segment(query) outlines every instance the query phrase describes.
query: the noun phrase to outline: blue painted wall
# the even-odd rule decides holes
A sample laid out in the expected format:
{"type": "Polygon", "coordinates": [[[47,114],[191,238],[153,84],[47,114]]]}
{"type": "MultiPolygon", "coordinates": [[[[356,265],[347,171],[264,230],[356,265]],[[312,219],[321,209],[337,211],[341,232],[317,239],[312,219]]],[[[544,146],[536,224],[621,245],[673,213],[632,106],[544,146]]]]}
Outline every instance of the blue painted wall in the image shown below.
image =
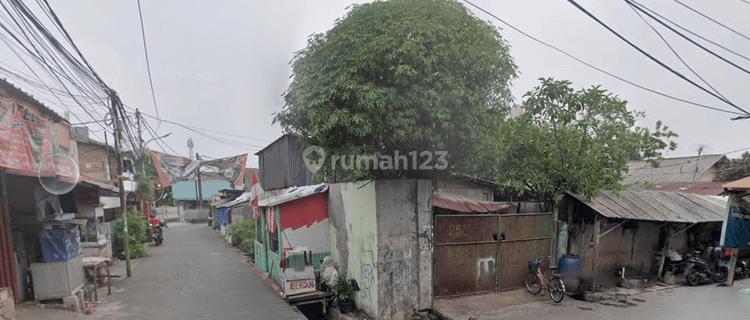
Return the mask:
{"type": "MultiPolygon", "coordinates": [[[[196,183],[193,181],[179,181],[172,186],[173,194],[173,198],[177,200],[195,200],[196,196],[196,183]]],[[[218,190],[225,189],[229,189],[231,184],[227,181],[202,181],[202,195],[204,200],[210,200],[212,195],[221,193],[218,190]]]]}

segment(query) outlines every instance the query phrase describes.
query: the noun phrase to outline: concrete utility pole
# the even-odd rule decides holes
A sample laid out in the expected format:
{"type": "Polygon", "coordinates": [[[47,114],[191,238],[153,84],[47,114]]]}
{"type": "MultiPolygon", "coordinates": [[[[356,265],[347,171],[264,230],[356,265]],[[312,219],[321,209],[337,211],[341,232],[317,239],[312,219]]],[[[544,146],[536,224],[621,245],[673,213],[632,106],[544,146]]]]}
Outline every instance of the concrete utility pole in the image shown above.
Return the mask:
{"type": "Polygon", "coordinates": [[[114,134],[115,150],[118,165],[117,169],[118,173],[119,189],[119,193],[121,208],[121,215],[124,225],[123,227],[126,241],[124,241],[124,246],[126,261],[126,271],[127,277],[132,277],[130,258],[129,240],[129,235],[127,223],[127,216],[126,214],[127,210],[124,187],[123,176],[123,162],[121,152],[120,140],[123,125],[118,115],[118,108],[120,104],[119,98],[114,90],[109,90],[113,121],[115,128],[114,134]]]}
{"type": "MultiPolygon", "coordinates": [[[[198,209],[203,209],[202,187],[201,178],[200,165],[196,171],[197,179],[198,190],[197,188],[198,194],[198,209]]],[[[196,160],[200,161],[201,160],[199,155],[196,151],[196,160]]]]}
{"type": "Polygon", "coordinates": [[[699,145],[698,150],[698,157],[696,162],[696,166],[694,171],[693,178],[692,180],[695,181],[695,179],[700,169],[699,167],[699,163],[701,155],[704,150],[707,146],[703,145],[699,145]]]}
{"type": "Polygon", "coordinates": [[[140,113],[138,108],[136,108],[136,116],[138,135],[139,146],[141,154],[141,159],[142,173],[145,177],[146,173],[145,166],[146,156],[147,155],[143,154],[145,145],[143,139],[142,140],[141,123],[141,118],[140,113]]]}

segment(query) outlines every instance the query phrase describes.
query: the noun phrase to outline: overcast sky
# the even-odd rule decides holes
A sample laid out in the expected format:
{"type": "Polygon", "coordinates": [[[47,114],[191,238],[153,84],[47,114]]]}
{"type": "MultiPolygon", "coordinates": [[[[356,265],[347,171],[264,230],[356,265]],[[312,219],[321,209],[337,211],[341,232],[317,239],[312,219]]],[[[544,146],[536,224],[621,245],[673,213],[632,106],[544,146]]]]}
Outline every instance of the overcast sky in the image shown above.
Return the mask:
{"type": "MultiPolygon", "coordinates": [[[[250,153],[247,166],[258,166],[255,152],[281,135],[280,126],[271,124],[273,114],[283,107],[281,96],[288,85],[291,72],[288,64],[294,52],[304,47],[308,36],[331,28],[335,19],[343,16],[350,1],[314,1],[304,0],[250,1],[142,0],[142,6],[159,116],[169,121],[248,137],[252,139],[210,134],[242,142],[244,147],[220,143],[180,127],[163,122],[157,131],[160,135],[173,133],[164,140],[182,155],[188,155],[187,140],[193,138],[196,152],[214,158],[250,153]]],[[[511,46],[511,53],[521,72],[512,89],[517,101],[543,77],[571,80],[576,88],[600,85],[629,102],[629,108],[647,112],[640,125],[652,127],[658,119],[680,135],[678,150],[666,156],[696,155],[698,144],[709,146],[708,153],[725,153],[750,146],[744,139],[749,134],[750,120],[730,121],[732,115],[676,102],[631,86],[591,69],[504,26],[489,16],[467,5],[479,17],[501,27],[501,33],[511,46]]],[[[537,0],[513,1],[474,0],[476,4],[524,31],[556,46],[587,62],[641,85],[685,99],[729,110],[729,106],[679,79],[628,46],[564,0],[537,0]]],[[[150,115],[156,115],[149,86],[136,1],[66,0],[49,0],[73,38],[105,82],[118,91],[124,103],[150,115]]],[[[648,26],[621,0],[580,0],[580,4],[625,36],[664,62],[696,80],[648,26]]],[[[703,52],[663,29],[659,28],[683,59],[728,99],[750,111],[749,75],[703,52]]],[[[641,0],[644,4],[686,27],[750,57],[750,41],[712,23],[672,1],[641,0]]],[[[718,0],[714,1],[680,0],[744,34],[750,36],[750,5],[740,0],[718,0]]],[[[7,50],[1,49],[0,56],[4,62],[20,70],[26,67],[7,50]]],[[[750,62],[708,44],[712,50],[749,69],[750,62]]],[[[23,89],[37,96],[45,95],[17,82],[23,89]]],[[[65,110],[50,103],[45,103],[62,114],[65,110]]],[[[152,141],[148,146],[160,150],[152,141]]],[[[738,151],[727,156],[740,156],[738,151]]]]}

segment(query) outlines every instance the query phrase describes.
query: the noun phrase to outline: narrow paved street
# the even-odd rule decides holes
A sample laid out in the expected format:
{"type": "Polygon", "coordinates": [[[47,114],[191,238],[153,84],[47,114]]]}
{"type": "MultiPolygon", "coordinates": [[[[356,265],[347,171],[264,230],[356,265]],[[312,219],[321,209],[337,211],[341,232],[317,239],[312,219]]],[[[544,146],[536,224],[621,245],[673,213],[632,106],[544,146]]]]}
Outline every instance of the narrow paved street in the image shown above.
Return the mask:
{"type": "Polygon", "coordinates": [[[165,240],[162,246],[148,248],[151,256],[142,260],[133,271],[133,277],[122,282],[117,293],[107,299],[97,313],[107,319],[305,319],[302,315],[296,312],[282,300],[280,296],[265,284],[237,250],[229,246],[218,231],[213,230],[204,224],[167,228],[165,232],[165,240]]]}
{"type": "Polygon", "coordinates": [[[150,256],[141,260],[133,270],[133,275],[130,279],[122,280],[113,295],[105,298],[92,318],[111,319],[305,319],[302,314],[294,311],[270,288],[262,281],[240,253],[225,242],[218,231],[214,231],[204,224],[166,228],[165,233],[165,240],[162,246],[156,247],[151,243],[149,248],[150,256]]]}
{"type": "Polygon", "coordinates": [[[627,302],[617,302],[613,300],[608,300],[592,303],[577,300],[567,297],[561,304],[555,304],[546,296],[539,296],[537,301],[516,307],[506,309],[502,314],[475,314],[476,319],[515,319],[522,320],[545,319],[568,320],[593,319],[731,319],[747,319],[750,312],[750,301],[741,301],[739,291],[750,288],[750,278],[745,278],[736,282],[734,287],[729,288],[715,283],[694,287],[687,286],[635,295],[630,297],[627,302]]]}

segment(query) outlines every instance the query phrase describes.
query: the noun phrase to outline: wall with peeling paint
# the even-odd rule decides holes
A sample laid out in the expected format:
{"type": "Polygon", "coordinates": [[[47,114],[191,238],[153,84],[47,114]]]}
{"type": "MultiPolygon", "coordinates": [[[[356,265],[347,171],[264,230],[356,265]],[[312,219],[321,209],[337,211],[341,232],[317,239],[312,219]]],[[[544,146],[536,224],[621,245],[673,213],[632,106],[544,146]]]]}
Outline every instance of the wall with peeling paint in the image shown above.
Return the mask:
{"type": "MultiPolygon", "coordinates": [[[[661,228],[653,222],[640,221],[631,228],[622,228],[622,226],[603,236],[600,240],[598,264],[597,270],[608,278],[614,278],[614,269],[623,267],[627,267],[630,273],[650,274],[653,268],[655,254],[661,250],[658,246],[661,228]]],[[[574,227],[568,226],[568,239],[570,246],[570,253],[579,255],[582,261],[583,270],[589,272],[594,271],[593,224],[585,224],[582,231],[579,223],[573,223],[574,227]]],[[[615,226],[617,222],[604,223],[600,230],[603,232],[615,226]]]]}
{"type": "Polygon", "coordinates": [[[354,183],[343,183],[329,185],[328,201],[329,219],[329,243],[332,258],[336,261],[339,272],[348,272],[349,277],[357,281],[361,291],[355,293],[355,305],[373,318],[378,314],[378,305],[377,242],[378,244],[374,184],[366,182],[358,182],[354,183]]]}
{"type": "Polygon", "coordinates": [[[379,289],[378,296],[380,304],[378,315],[379,319],[400,319],[409,313],[412,308],[419,309],[420,285],[420,249],[418,239],[420,225],[431,225],[431,221],[419,221],[420,202],[430,201],[429,193],[420,195],[418,184],[418,180],[382,180],[377,182],[375,186],[377,213],[378,239],[378,261],[379,289]]]}
{"type": "Polygon", "coordinates": [[[345,198],[350,198],[352,206],[348,210],[350,221],[348,270],[350,277],[357,280],[361,290],[356,293],[355,304],[369,315],[378,315],[377,311],[380,306],[378,296],[378,276],[377,271],[378,259],[378,244],[376,216],[376,206],[375,187],[373,183],[363,182],[351,183],[343,194],[345,198]]]}
{"type": "Polygon", "coordinates": [[[332,257],[337,263],[339,272],[348,272],[349,276],[357,281],[361,291],[356,293],[355,304],[371,318],[382,319],[402,318],[414,309],[428,309],[432,307],[432,244],[433,240],[431,198],[433,185],[429,180],[382,180],[373,182],[342,183],[330,185],[328,195],[329,225],[329,245],[332,257]]]}

